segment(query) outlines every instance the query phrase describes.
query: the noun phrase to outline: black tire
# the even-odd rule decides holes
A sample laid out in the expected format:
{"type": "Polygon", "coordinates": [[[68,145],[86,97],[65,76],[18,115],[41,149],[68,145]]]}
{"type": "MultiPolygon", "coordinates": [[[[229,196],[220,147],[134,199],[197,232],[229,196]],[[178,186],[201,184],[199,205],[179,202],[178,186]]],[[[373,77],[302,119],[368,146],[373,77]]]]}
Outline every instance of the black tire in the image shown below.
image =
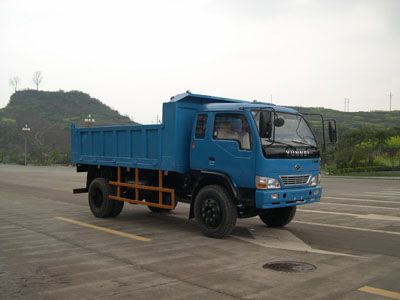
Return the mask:
{"type": "Polygon", "coordinates": [[[93,215],[99,218],[106,218],[111,216],[113,212],[115,204],[113,200],[108,199],[108,195],[112,195],[112,189],[105,178],[95,178],[91,183],[89,187],[88,195],[88,199],[90,208],[93,215]]]}
{"type": "Polygon", "coordinates": [[[261,220],[267,225],[271,227],[278,228],[282,227],[290,223],[294,217],[296,212],[296,206],[289,206],[291,207],[276,208],[272,209],[268,209],[260,211],[258,214],[261,220]]]}
{"type": "Polygon", "coordinates": [[[126,202],[120,201],[111,200],[115,203],[114,204],[113,211],[111,212],[110,217],[114,217],[118,216],[121,212],[124,206],[124,203],[126,202]]]}
{"type": "Polygon", "coordinates": [[[228,192],[224,187],[217,185],[208,185],[210,186],[203,187],[196,196],[194,206],[194,215],[199,227],[204,235],[215,238],[221,238],[231,233],[235,226],[237,218],[237,209],[232,198],[228,192]]]}

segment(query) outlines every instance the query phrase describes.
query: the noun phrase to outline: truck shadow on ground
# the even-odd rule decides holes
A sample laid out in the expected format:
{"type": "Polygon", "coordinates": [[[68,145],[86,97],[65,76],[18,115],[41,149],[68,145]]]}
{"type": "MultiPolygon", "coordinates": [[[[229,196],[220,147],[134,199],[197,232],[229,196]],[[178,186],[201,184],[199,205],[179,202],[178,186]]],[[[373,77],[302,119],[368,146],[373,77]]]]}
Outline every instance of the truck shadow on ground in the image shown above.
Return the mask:
{"type": "MultiPolygon", "coordinates": [[[[178,232],[181,233],[187,233],[191,235],[195,234],[195,236],[204,236],[200,231],[196,223],[195,219],[189,219],[188,217],[189,209],[181,208],[179,212],[175,211],[159,213],[150,212],[146,207],[136,206],[131,207],[127,206],[118,217],[110,219],[104,219],[109,221],[106,226],[110,225],[117,226],[121,231],[130,230],[134,231],[133,227],[137,228],[138,230],[148,232],[152,235],[160,232],[160,230],[166,234],[170,233],[172,235],[178,232]]],[[[251,239],[256,239],[252,233],[253,228],[241,224],[237,224],[231,235],[251,239]]],[[[268,230],[268,227],[260,225],[261,228],[268,230]]],[[[95,221],[100,219],[94,218],[95,221]]]]}

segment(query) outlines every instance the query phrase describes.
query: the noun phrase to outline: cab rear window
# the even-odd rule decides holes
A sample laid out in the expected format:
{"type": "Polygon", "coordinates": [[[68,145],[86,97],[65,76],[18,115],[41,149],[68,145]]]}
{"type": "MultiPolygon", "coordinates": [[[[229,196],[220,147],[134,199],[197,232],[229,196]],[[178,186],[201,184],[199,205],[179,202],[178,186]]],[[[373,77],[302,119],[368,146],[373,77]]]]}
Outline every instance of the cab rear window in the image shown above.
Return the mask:
{"type": "Polygon", "coordinates": [[[204,139],[206,130],[207,116],[206,114],[199,114],[197,118],[195,134],[195,138],[198,139],[204,139]]]}

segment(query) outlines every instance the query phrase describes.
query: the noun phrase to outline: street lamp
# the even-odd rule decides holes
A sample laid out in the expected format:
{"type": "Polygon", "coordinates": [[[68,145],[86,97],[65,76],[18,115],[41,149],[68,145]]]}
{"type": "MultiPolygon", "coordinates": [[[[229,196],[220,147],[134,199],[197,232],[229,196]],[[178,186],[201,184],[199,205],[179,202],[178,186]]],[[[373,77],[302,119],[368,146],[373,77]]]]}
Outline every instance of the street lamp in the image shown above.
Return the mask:
{"type": "Polygon", "coordinates": [[[95,121],[95,119],[90,115],[92,114],[88,114],[88,115],[84,120],[85,123],[87,127],[92,127],[94,125],[95,121]]]}
{"type": "Polygon", "coordinates": [[[29,134],[31,129],[29,128],[27,124],[25,124],[25,125],[22,129],[23,134],[25,139],[25,147],[24,162],[25,167],[27,164],[27,140],[28,134],[29,134]]]}

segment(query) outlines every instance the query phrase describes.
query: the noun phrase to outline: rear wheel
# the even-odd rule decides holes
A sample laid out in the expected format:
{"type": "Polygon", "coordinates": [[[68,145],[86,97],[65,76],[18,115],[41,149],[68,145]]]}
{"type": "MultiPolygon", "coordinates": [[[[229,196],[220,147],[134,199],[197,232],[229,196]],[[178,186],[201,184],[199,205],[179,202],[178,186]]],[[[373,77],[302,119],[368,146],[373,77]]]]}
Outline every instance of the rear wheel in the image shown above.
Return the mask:
{"type": "Polygon", "coordinates": [[[282,227],[290,223],[294,217],[296,212],[296,206],[290,206],[292,207],[288,207],[269,209],[263,210],[258,213],[259,216],[262,221],[268,226],[277,228],[282,227]]]}
{"type": "Polygon", "coordinates": [[[217,185],[210,185],[201,189],[195,198],[194,211],[195,218],[203,234],[215,238],[221,238],[231,233],[235,227],[237,216],[237,210],[230,195],[224,187],[217,185]]]}
{"type": "Polygon", "coordinates": [[[111,200],[114,202],[114,205],[112,213],[111,212],[110,217],[114,217],[118,216],[121,212],[124,206],[124,202],[122,201],[115,201],[111,200]]]}
{"type": "Polygon", "coordinates": [[[89,187],[88,196],[89,205],[92,212],[94,216],[101,218],[114,217],[118,215],[121,211],[124,203],[119,201],[110,200],[108,197],[113,194],[112,191],[112,187],[108,183],[108,181],[104,178],[95,178],[91,183],[89,187]]]}

